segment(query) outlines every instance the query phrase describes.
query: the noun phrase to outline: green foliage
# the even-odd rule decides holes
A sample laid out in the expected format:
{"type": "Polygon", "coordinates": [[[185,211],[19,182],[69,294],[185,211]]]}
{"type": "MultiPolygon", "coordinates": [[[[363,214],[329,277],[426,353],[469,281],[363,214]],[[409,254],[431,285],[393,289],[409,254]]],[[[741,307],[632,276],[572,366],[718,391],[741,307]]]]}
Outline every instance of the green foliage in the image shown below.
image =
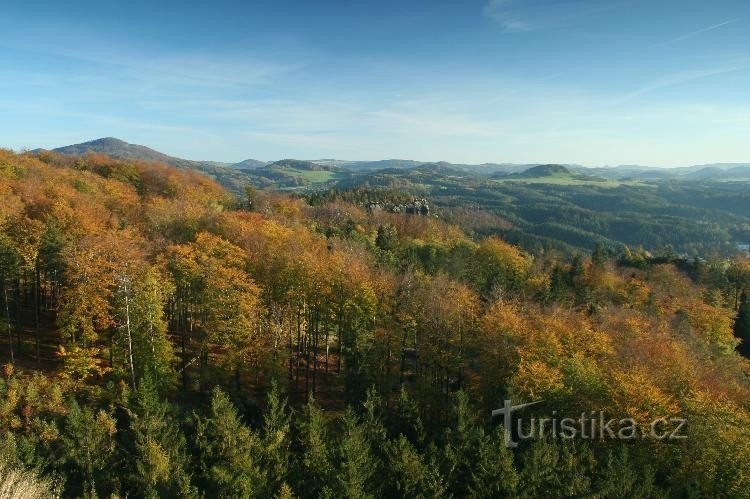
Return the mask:
{"type": "Polygon", "coordinates": [[[339,469],[337,473],[339,496],[361,499],[376,497],[375,476],[378,466],[365,430],[352,410],[348,409],[343,418],[343,436],[336,455],[339,463],[339,469]]]}
{"type": "Polygon", "coordinates": [[[299,459],[295,478],[296,488],[300,493],[302,497],[324,497],[334,495],[332,480],[334,476],[333,452],[329,438],[323,413],[312,397],[303,409],[302,415],[298,422],[297,436],[298,434],[297,449],[299,459]]]}
{"type": "Polygon", "coordinates": [[[81,407],[74,399],[68,403],[68,413],[63,423],[62,434],[62,446],[63,450],[61,459],[67,478],[66,489],[76,496],[87,497],[95,497],[113,492],[113,488],[118,481],[114,466],[116,447],[116,420],[104,410],[95,410],[89,407],[81,407]]]}
{"type": "Polygon", "coordinates": [[[268,479],[267,491],[264,495],[270,496],[277,493],[281,495],[289,486],[285,484],[290,474],[290,463],[292,458],[291,447],[292,442],[291,425],[291,416],[286,401],[282,400],[278,383],[274,381],[268,394],[267,405],[264,420],[262,437],[263,459],[261,467],[266,472],[268,479]]]}
{"type": "Polygon", "coordinates": [[[395,441],[390,441],[386,449],[387,461],[386,465],[389,475],[386,485],[386,494],[391,497],[408,497],[421,498],[442,497],[447,495],[448,488],[434,460],[426,458],[401,434],[395,441]]]}
{"type": "Polygon", "coordinates": [[[134,394],[129,413],[130,426],[122,438],[132,443],[131,473],[128,479],[128,490],[138,490],[145,497],[157,497],[172,496],[189,497],[197,495],[191,483],[189,464],[185,438],[175,418],[170,405],[159,398],[156,385],[149,376],[145,376],[134,394]]]}
{"type": "Polygon", "coordinates": [[[266,471],[261,468],[263,449],[261,438],[241,421],[236,409],[226,394],[216,387],[212,394],[210,409],[207,417],[199,419],[196,426],[196,446],[199,452],[199,460],[200,480],[205,491],[212,497],[252,497],[259,496],[266,486],[266,471]]]}
{"type": "Polygon", "coordinates": [[[378,227],[376,239],[375,243],[377,247],[385,251],[393,250],[396,246],[397,240],[397,233],[396,228],[392,225],[382,225],[378,227]]]}

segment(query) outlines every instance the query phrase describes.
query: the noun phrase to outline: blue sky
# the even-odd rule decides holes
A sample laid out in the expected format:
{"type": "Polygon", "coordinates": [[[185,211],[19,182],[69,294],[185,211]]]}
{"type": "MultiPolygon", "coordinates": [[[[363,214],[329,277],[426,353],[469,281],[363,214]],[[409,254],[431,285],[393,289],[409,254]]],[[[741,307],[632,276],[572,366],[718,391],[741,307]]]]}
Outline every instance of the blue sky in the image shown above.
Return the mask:
{"type": "Polygon", "coordinates": [[[590,165],[639,164],[661,166],[750,161],[750,1],[651,0],[313,1],[62,1],[5,0],[0,15],[0,145],[14,149],[60,146],[110,135],[186,158],[237,161],[244,159],[315,158],[366,159],[399,158],[461,162],[558,162],[590,165]]]}

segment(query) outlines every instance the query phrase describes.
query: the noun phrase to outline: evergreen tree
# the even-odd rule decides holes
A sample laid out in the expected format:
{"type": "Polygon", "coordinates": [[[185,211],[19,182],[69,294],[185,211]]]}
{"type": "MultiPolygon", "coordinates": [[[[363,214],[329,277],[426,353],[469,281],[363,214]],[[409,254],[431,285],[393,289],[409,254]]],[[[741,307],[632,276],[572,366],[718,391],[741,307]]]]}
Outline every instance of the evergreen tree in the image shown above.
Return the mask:
{"type": "Polygon", "coordinates": [[[585,496],[589,494],[591,489],[591,477],[593,473],[593,457],[588,446],[584,445],[575,445],[567,441],[560,442],[548,439],[539,439],[532,442],[530,446],[523,451],[520,461],[519,490],[529,497],[562,497],[585,496]]]}
{"type": "Polygon", "coordinates": [[[395,436],[404,435],[408,441],[418,449],[422,448],[426,436],[424,425],[419,413],[419,407],[415,400],[411,398],[406,389],[402,387],[399,393],[397,404],[395,410],[390,415],[390,424],[391,434],[395,436]]]}
{"type": "Polygon", "coordinates": [[[624,499],[634,497],[642,498],[649,497],[660,497],[660,491],[655,487],[653,473],[649,465],[638,465],[632,462],[627,446],[621,446],[617,449],[612,449],[607,452],[604,466],[597,466],[593,487],[596,497],[619,498],[624,499]]]}
{"type": "Polygon", "coordinates": [[[172,364],[175,358],[172,346],[167,335],[167,325],[164,316],[164,310],[167,298],[173,291],[172,285],[152,267],[148,267],[133,284],[132,321],[134,336],[134,355],[136,359],[135,368],[137,380],[148,375],[157,388],[161,390],[171,387],[176,379],[172,364]]]}
{"type": "Polygon", "coordinates": [[[550,291],[549,295],[551,300],[555,302],[562,302],[566,297],[567,293],[570,288],[570,282],[567,274],[564,268],[559,264],[555,264],[552,270],[550,278],[550,291]]]}
{"type": "Polygon", "coordinates": [[[211,497],[258,497],[267,487],[265,471],[260,468],[263,451],[261,439],[241,421],[236,409],[226,394],[216,387],[213,392],[208,418],[199,418],[196,430],[196,445],[198,449],[201,480],[207,494],[211,497]]]}
{"type": "Polygon", "coordinates": [[[160,399],[155,385],[150,376],[145,376],[135,392],[129,409],[130,425],[129,432],[122,436],[130,441],[133,447],[129,490],[140,490],[145,497],[160,497],[171,496],[190,497],[197,494],[190,482],[189,460],[186,448],[185,438],[169,403],[160,399]]]}
{"type": "Polygon", "coordinates": [[[296,475],[297,490],[305,497],[326,497],[334,494],[331,485],[334,471],[327,429],[323,413],[312,397],[303,409],[298,428],[298,447],[297,451],[299,459],[296,475]]]}
{"type": "Polygon", "coordinates": [[[286,483],[289,479],[291,454],[291,441],[290,414],[285,400],[281,396],[278,384],[274,379],[269,392],[263,427],[262,443],[264,450],[262,466],[268,477],[266,496],[270,496],[277,493],[281,494],[285,487],[289,488],[286,483]]]}
{"type": "Polygon", "coordinates": [[[114,463],[116,448],[116,423],[113,417],[102,410],[96,411],[89,407],[82,407],[73,399],[68,404],[68,413],[65,419],[62,432],[62,451],[61,462],[68,478],[66,485],[66,494],[77,497],[95,497],[116,492],[118,479],[114,463]]]}
{"type": "Polygon", "coordinates": [[[512,496],[516,494],[519,479],[514,464],[513,453],[506,447],[505,442],[504,430],[497,426],[495,431],[487,436],[481,428],[476,431],[476,442],[469,488],[470,497],[491,497],[512,496]]]}
{"type": "Polygon", "coordinates": [[[362,499],[375,497],[375,487],[373,480],[378,464],[366,436],[365,431],[354,412],[349,407],[343,418],[343,434],[338,452],[340,463],[338,474],[338,483],[341,496],[354,499],[362,499]]]}
{"type": "Polygon", "coordinates": [[[422,498],[443,497],[447,495],[447,486],[439,471],[437,464],[431,459],[425,459],[403,434],[388,443],[386,453],[387,459],[386,464],[387,476],[385,493],[389,497],[407,497],[422,498]]]}
{"type": "Polygon", "coordinates": [[[454,398],[454,418],[450,429],[446,430],[444,437],[444,447],[441,452],[443,474],[452,494],[458,497],[493,497],[514,495],[519,479],[514,466],[513,454],[505,447],[503,430],[499,429],[488,435],[483,428],[472,421],[472,414],[468,402],[468,396],[460,391],[454,398]]]}
{"type": "Polygon", "coordinates": [[[12,303],[13,295],[12,283],[17,275],[20,264],[20,257],[9,239],[4,233],[0,232],[0,334],[7,341],[8,349],[8,357],[11,362],[15,362],[15,355],[12,320],[12,311],[16,306],[12,303]]]}
{"type": "Polygon", "coordinates": [[[391,224],[387,224],[385,225],[380,225],[377,230],[377,234],[375,242],[376,246],[382,250],[387,251],[395,249],[398,239],[397,229],[391,224]]]}

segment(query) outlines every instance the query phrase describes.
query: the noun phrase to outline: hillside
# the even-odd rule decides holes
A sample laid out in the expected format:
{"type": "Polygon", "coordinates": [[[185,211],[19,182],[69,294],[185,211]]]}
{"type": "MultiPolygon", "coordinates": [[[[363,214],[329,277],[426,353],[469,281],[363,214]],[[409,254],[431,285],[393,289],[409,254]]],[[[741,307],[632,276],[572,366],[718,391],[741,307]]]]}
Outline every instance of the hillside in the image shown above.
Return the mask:
{"type": "Polygon", "coordinates": [[[235,165],[211,161],[198,161],[183,159],[168,155],[141,145],[131,144],[116,138],[108,137],[54,149],[53,152],[68,155],[79,156],[92,152],[106,155],[116,159],[149,161],[162,163],[182,169],[192,169],[206,174],[217,181],[225,187],[236,192],[241,192],[243,188],[250,180],[246,174],[237,170],[241,168],[256,167],[260,164],[266,164],[251,159],[235,165]]]}
{"type": "Polygon", "coordinates": [[[233,168],[242,169],[253,169],[257,168],[262,167],[269,163],[253,159],[247,159],[240,162],[228,165],[233,168]]]}
{"type": "Polygon", "coordinates": [[[620,181],[614,181],[601,177],[590,175],[588,169],[582,168],[577,168],[575,172],[563,165],[553,164],[547,164],[543,165],[538,165],[516,173],[508,173],[498,172],[491,177],[499,181],[513,181],[531,183],[545,183],[563,185],[585,185],[589,183],[597,183],[598,185],[611,186],[619,185],[620,181]]]}
{"type": "Polygon", "coordinates": [[[560,176],[572,176],[572,173],[565,166],[554,164],[549,164],[545,165],[539,165],[528,169],[517,175],[520,177],[528,178],[537,177],[560,176]]]}
{"type": "Polygon", "coordinates": [[[217,167],[228,166],[224,163],[209,161],[197,161],[184,159],[171,156],[141,145],[131,144],[116,138],[109,137],[53,149],[53,151],[62,154],[79,156],[91,152],[104,154],[113,158],[159,162],[180,168],[200,169],[205,166],[217,167]]]}
{"type": "Polygon", "coordinates": [[[205,175],[145,161],[0,151],[0,397],[0,481],[9,469],[60,490],[61,497],[251,497],[403,497],[432,497],[521,496],[533,489],[589,497],[734,497],[750,486],[750,387],[747,361],[735,351],[736,337],[750,341],[748,326],[732,327],[738,310],[749,311],[750,263],[747,259],[686,260],[667,254],[653,257],[643,250],[596,251],[569,257],[551,252],[533,256],[497,237],[488,237],[432,216],[361,209],[353,197],[318,194],[314,203],[275,192],[257,192],[252,204],[240,203],[205,175]],[[529,433],[512,449],[501,426],[488,415],[511,396],[514,402],[541,401],[524,410],[524,418],[579,418],[583,412],[626,422],[630,437],[587,438],[598,418],[583,419],[573,441],[529,433]]]}
{"type": "Polygon", "coordinates": [[[120,158],[140,157],[150,161],[159,160],[208,174],[241,198],[245,195],[244,186],[251,184],[264,189],[310,191],[384,188],[401,191],[414,198],[429,198],[437,216],[450,217],[483,234],[498,234],[534,252],[550,249],[567,252],[593,249],[598,243],[613,248],[642,246],[653,252],[669,246],[680,254],[702,257],[715,252],[730,254],[736,250],[736,244],[750,239],[750,217],[747,164],[722,164],[667,170],[630,166],[590,169],[574,165],[512,165],[508,164],[466,165],[443,162],[431,163],[396,160],[376,163],[390,168],[353,171],[352,162],[332,160],[311,161],[288,159],[258,165],[249,159],[244,165],[222,166],[217,163],[183,160],[114,139],[101,140],[60,149],[67,154],[78,154],[90,150],[114,150],[120,158]]]}
{"type": "Polygon", "coordinates": [[[736,251],[736,242],[745,242],[750,234],[750,191],[744,182],[722,182],[665,181],[657,182],[613,181],[554,168],[531,169],[532,173],[484,176],[472,175],[447,166],[426,164],[414,169],[394,169],[353,175],[337,182],[336,189],[361,193],[366,200],[368,190],[387,189],[429,199],[439,215],[462,224],[465,228],[484,234],[497,234],[535,253],[551,250],[573,253],[582,249],[591,250],[597,245],[615,248],[642,246],[650,251],[661,251],[668,247],[681,254],[704,257],[716,252],[729,255],[736,251]]]}
{"type": "Polygon", "coordinates": [[[310,161],[290,159],[284,159],[250,170],[244,170],[248,180],[257,186],[282,190],[311,188],[316,189],[333,186],[337,181],[347,175],[347,170],[339,166],[324,165],[310,161]]]}

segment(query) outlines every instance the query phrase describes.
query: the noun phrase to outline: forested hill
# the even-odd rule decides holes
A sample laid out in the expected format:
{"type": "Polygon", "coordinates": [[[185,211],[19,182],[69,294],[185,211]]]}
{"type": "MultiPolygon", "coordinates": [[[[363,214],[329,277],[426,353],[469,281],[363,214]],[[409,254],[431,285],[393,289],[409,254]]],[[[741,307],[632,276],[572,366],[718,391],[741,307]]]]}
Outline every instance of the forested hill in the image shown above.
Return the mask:
{"type": "Polygon", "coordinates": [[[748,362],[734,350],[738,340],[750,341],[749,259],[688,260],[627,249],[614,253],[602,247],[571,259],[550,253],[534,257],[497,237],[485,237],[429,215],[363,208],[341,196],[318,196],[313,204],[277,192],[251,191],[239,200],[202,174],[150,162],[0,151],[0,490],[26,490],[22,496],[113,497],[738,497],[750,490],[750,394],[748,362]],[[525,418],[573,417],[601,410],[609,418],[630,418],[641,435],[663,418],[687,418],[679,439],[531,438],[507,449],[501,419],[489,417],[508,398],[514,403],[541,402],[522,411],[525,418]]]}
{"type": "Polygon", "coordinates": [[[308,197],[346,191],[363,193],[362,204],[372,196],[364,191],[389,189],[404,193],[413,198],[427,198],[433,208],[432,214],[460,224],[468,232],[499,236],[535,254],[552,251],[573,254],[580,251],[592,251],[598,244],[618,253],[626,247],[643,247],[652,253],[671,251],[683,256],[705,258],[715,255],[730,256],[750,240],[750,191],[745,173],[748,165],[722,164],[669,170],[638,167],[584,168],[574,165],[513,165],[503,164],[467,165],[396,160],[369,162],[326,160],[311,161],[288,159],[265,163],[249,160],[234,164],[190,161],[172,157],[145,147],[107,138],[58,149],[61,153],[78,157],[96,151],[129,161],[157,161],[205,173],[236,195],[243,196],[248,185],[268,190],[293,191],[308,197]]]}
{"type": "MultiPolygon", "coordinates": [[[[212,178],[228,189],[239,193],[250,182],[250,178],[244,171],[264,166],[266,163],[251,158],[237,163],[229,163],[214,161],[199,161],[180,158],[169,155],[141,145],[131,144],[113,137],[107,137],[54,149],[53,152],[70,156],[78,157],[93,153],[106,155],[112,158],[127,161],[135,161],[158,162],[181,169],[188,169],[198,171],[212,178]]],[[[44,152],[40,148],[35,153],[44,152]]]]}

